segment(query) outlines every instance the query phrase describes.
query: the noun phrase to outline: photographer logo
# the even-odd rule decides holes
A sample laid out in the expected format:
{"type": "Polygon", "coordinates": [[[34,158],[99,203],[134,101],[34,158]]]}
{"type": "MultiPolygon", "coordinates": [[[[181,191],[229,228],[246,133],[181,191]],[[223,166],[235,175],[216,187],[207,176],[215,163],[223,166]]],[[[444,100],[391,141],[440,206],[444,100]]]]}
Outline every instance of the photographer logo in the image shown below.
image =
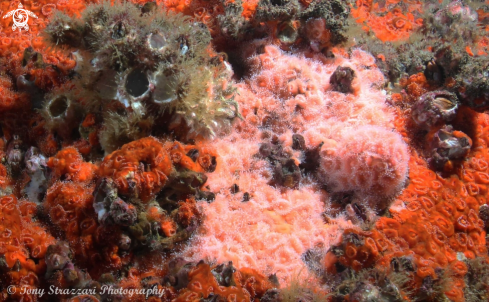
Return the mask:
{"type": "Polygon", "coordinates": [[[14,31],[18,28],[20,32],[23,29],[27,31],[29,28],[28,24],[27,24],[29,16],[36,18],[38,17],[32,12],[23,8],[23,5],[19,2],[18,9],[10,11],[4,16],[3,17],[4,19],[8,17],[12,16],[13,21],[14,23],[12,26],[12,30],[14,31]]]}

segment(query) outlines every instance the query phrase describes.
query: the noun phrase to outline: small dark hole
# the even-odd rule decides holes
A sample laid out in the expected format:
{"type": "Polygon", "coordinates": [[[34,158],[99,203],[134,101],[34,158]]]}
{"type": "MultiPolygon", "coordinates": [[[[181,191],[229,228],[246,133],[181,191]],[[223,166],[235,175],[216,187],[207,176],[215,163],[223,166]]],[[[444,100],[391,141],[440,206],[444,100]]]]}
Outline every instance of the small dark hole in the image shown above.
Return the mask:
{"type": "Polygon", "coordinates": [[[149,163],[145,161],[140,161],[140,166],[143,170],[143,172],[150,172],[151,170],[151,163],[149,163]]]}
{"type": "Polygon", "coordinates": [[[61,96],[53,100],[49,106],[49,111],[51,115],[51,116],[56,117],[60,116],[65,113],[68,107],[68,101],[66,97],[65,96],[61,96]]]}
{"type": "Polygon", "coordinates": [[[199,151],[196,149],[191,149],[187,154],[187,156],[191,158],[194,162],[196,161],[199,155],[199,151]]]}
{"type": "Polygon", "coordinates": [[[286,0],[271,0],[271,4],[274,6],[284,6],[286,4],[286,0]]]}
{"type": "Polygon", "coordinates": [[[126,89],[129,94],[135,97],[139,97],[147,91],[149,86],[149,82],[145,74],[142,70],[138,69],[134,69],[128,76],[126,82],[126,89]]]}
{"type": "Polygon", "coordinates": [[[215,156],[212,156],[211,159],[211,164],[209,168],[208,167],[208,172],[214,172],[216,168],[217,164],[217,161],[215,156]]]}
{"type": "Polygon", "coordinates": [[[81,135],[78,128],[74,128],[71,133],[70,139],[77,140],[81,138],[81,135]]]}
{"type": "Polygon", "coordinates": [[[39,193],[38,196],[39,200],[42,201],[43,201],[45,197],[47,192],[45,191],[43,191],[39,193]]]}
{"type": "Polygon", "coordinates": [[[344,9],[340,4],[336,3],[332,3],[332,6],[331,7],[334,14],[337,15],[344,13],[344,9]]]}
{"type": "Polygon", "coordinates": [[[112,36],[112,38],[116,39],[120,39],[126,36],[126,29],[125,25],[121,22],[120,22],[114,26],[114,30],[112,36]]]}

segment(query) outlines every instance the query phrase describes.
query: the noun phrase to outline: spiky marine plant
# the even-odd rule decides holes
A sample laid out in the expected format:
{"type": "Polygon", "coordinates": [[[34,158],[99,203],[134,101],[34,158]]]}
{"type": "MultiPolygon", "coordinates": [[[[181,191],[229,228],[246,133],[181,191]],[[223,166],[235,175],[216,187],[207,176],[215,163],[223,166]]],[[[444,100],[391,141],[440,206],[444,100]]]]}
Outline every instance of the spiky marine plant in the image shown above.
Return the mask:
{"type": "MultiPolygon", "coordinates": [[[[69,17],[59,12],[54,15],[45,30],[45,39],[54,47],[77,48],[80,54],[76,69],[78,73],[74,83],[85,108],[100,115],[107,111],[117,112],[118,118],[128,118],[124,125],[139,125],[139,120],[155,120],[154,127],[164,127],[169,131],[179,128],[187,129],[186,133],[176,132],[180,139],[211,138],[228,130],[233,119],[239,116],[237,103],[233,100],[235,90],[229,82],[232,72],[222,57],[212,51],[209,45],[211,38],[207,29],[203,24],[193,23],[185,16],[164,11],[157,7],[149,9],[145,5],[142,10],[129,2],[104,3],[90,5],[83,13],[81,18],[69,17]]],[[[104,148],[113,149],[117,141],[124,142],[128,139],[117,139],[117,127],[113,127],[113,122],[105,121],[105,127],[102,132],[101,143],[104,148]]],[[[129,128],[122,131],[125,135],[138,130],[129,128]]],[[[107,116],[112,120],[115,113],[107,116]]]]}

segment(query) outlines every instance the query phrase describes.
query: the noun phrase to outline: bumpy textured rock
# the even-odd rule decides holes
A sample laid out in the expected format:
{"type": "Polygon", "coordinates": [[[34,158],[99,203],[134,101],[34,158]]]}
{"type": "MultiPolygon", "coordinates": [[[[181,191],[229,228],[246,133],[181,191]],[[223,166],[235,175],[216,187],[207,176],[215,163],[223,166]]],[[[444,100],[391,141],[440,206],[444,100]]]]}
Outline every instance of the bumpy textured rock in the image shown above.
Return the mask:
{"type": "Polygon", "coordinates": [[[92,111],[104,116],[105,126],[100,135],[102,145],[106,150],[111,151],[132,140],[141,138],[143,133],[149,134],[152,128],[158,126],[173,130],[184,139],[214,137],[229,130],[231,122],[239,115],[237,104],[233,101],[234,89],[229,82],[232,72],[219,56],[208,49],[210,38],[208,31],[203,27],[191,22],[184,16],[162,11],[158,9],[142,12],[133,4],[124,2],[113,5],[104,3],[90,6],[84,11],[81,19],[68,16],[59,12],[54,15],[45,30],[48,40],[56,47],[65,46],[77,49],[77,72],[79,76],[74,79],[75,93],[68,96],[60,92],[53,92],[47,99],[44,112],[52,121],[53,128],[69,132],[70,128],[62,125],[75,122],[70,116],[73,105],[80,101],[92,111]]]}

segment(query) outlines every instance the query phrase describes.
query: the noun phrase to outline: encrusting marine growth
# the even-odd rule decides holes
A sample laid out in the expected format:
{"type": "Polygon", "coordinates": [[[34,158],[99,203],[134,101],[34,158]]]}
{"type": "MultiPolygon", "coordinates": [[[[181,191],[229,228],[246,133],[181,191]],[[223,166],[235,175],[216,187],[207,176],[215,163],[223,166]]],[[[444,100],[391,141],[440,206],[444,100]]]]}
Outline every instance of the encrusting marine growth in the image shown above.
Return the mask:
{"type": "Polygon", "coordinates": [[[12,30],[13,17],[0,19],[0,301],[55,301],[276,302],[489,301],[489,207],[487,203],[489,180],[489,72],[489,2],[485,0],[354,0],[136,0],[126,1],[64,0],[0,1],[2,16],[21,7],[37,15],[28,19],[28,29],[12,30]],[[107,286],[126,292],[138,290],[144,294],[107,293],[107,286]],[[52,287],[61,290],[57,295],[46,293],[52,287]]]}
{"type": "Polygon", "coordinates": [[[46,38],[53,47],[65,47],[76,51],[76,67],[69,93],[58,92],[45,103],[44,111],[50,120],[75,120],[66,117],[77,103],[105,121],[100,134],[100,143],[105,150],[113,150],[125,143],[149,134],[153,128],[165,127],[170,131],[176,132],[181,138],[188,139],[200,137],[207,138],[229,131],[232,120],[239,116],[238,106],[234,99],[234,89],[230,81],[232,71],[220,54],[213,52],[209,45],[211,37],[207,29],[197,23],[192,23],[187,17],[169,12],[163,12],[157,7],[143,12],[131,3],[115,5],[106,2],[86,8],[80,18],[70,17],[60,12],[54,14],[45,30],[46,38]]]}

